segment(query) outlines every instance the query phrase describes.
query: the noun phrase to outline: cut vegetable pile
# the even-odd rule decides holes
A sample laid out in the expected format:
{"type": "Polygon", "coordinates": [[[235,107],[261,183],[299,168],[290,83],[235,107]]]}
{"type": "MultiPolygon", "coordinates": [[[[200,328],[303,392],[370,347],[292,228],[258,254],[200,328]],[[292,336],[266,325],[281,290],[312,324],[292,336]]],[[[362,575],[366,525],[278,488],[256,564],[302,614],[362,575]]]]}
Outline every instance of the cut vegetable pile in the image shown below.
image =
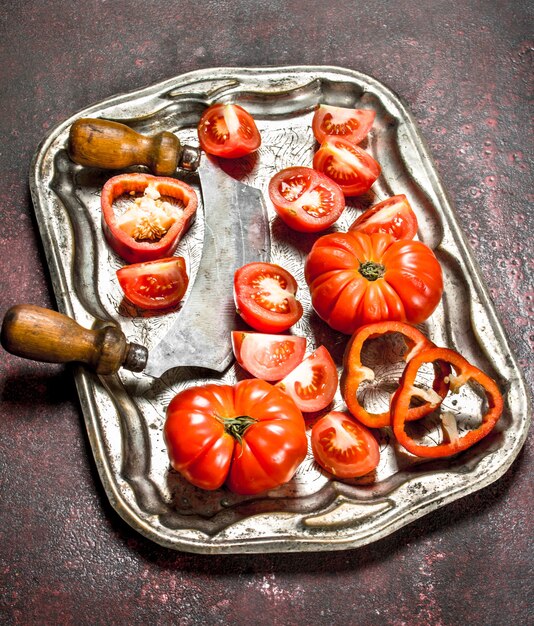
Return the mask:
{"type": "MultiPolygon", "coordinates": [[[[233,353],[246,378],[233,386],[213,384],[188,388],[177,395],[168,406],[164,435],[172,467],[196,487],[209,490],[225,487],[239,494],[255,494],[275,488],[291,480],[307,453],[307,428],[315,461],[327,472],[340,479],[372,477],[380,461],[379,447],[373,429],[390,428],[405,453],[421,458],[449,457],[468,449],[491,432],[503,411],[503,399],[496,383],[455,351],[435,345],[414,326],[428,319],[439,304],[443,293],[442,269],[431,248],[416,239],[418,221],[406,196],[399,194],[383,200],[360,215],[346,232],[320,233],[335,224],[345,209],[345,197],[367,193],[382,171],[379,163],[360,145],[372,128],[375,117],[373,110],[344,108],[321,104],[315,112],[310,130],[319,143],[312,166],[296,164],[273,175],[267,191],[275,212],[290,230],[318,235],[302,267],[315,313],[332,329],[348,336],[340,382],[336,365],[325,345],[306,355],[307,339],[289,332],[303,315],[296,279],[283,266],[255,261],[236,270],[233,287],[236,310],[250,330],[232,330],[233,353]],[[361,389],[375,380],[375,371],[363,358],[364,346],[392,335],[401,337],[406,347],[402,357],[402,374],[398,376],[386,410],[374,413],[363,403],[361,389]],[[482,399],[482,414],[475,428],[458,425],[454,414],[440,408],[447,395],[473,383],[482,399]],[[440,416],[436,444],[418,436],[416,425],[428,415],[440,416]],[[339,385],[347,410],[332,406],[339,385]],[[420,372],[425,366],[433,371],[428,385],[421,384],[420,372]]],[[[194,190],[179,180],[142,174],[123,174],[109,179],[102,191],[102,227],[109,246],[129,264],[116,273],[127,300],[141,309],[166,309],[180,304],[187,290],[188,278],[185,259],[172,255],[194,217],[198,203],[194,190]]],[[[197,125],[200,145],[208,153],[232,160],[252,153],[261,146],[261,137],[253,117],[239,105],[217,103],[207,108],[197,125]]]]}

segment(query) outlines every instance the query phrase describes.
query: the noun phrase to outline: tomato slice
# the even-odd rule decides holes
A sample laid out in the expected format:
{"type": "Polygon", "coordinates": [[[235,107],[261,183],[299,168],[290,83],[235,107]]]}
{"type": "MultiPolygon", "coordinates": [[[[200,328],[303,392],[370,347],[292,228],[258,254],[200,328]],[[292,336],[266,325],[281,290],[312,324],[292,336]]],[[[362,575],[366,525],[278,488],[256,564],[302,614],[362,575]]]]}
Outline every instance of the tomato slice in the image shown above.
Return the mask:
{"type": "Polygon", "coordinates": [[[290,273],[280,266],[269,263],[254,262],[239,268],[234,275],[234,298],[238,312],[248,325],[261,332],[284,332],[300,319],[303,313],[302,306],[295,297],[298,287],[296,281],[290,273]]]}
{"type": "Polygon", "coordinates": [[[200,145],[204,151],[210,154],[226,158],[237,158],[248,154],[256,150],[261,145],[261,137],[253,118],[248,112],[239,105],[218,103],[210,106],[202,115],[198,124],[198,133],[200,145]]]}
{"type": "Polygon", "coordinates": [[[340,186],[345,196],[360,195],[367,192],[380,174],[381,166],[364,150],[344,139],[339,138],[327,137],[315,154],[313,164],[314,169],[325,174],[340,186]]]}
{"type": "Polygon", "coordinates": [[[306,338],[292,335],[279,335],[237,331],[232,331],[232,344],[234,353],[239,364],[256,378],[268,381],[279,381],[289,374],[303,359],[306,347],[306,338]]]}
{"type": "Polygon", "coordinates": [[[413,239],[417,232],[418,226],[417,218],[404,194],[400,194],[389,198],[373,206],[358,217],[354,223],[350,226],[349,230],[364,232],[368,234],[377,233],[387,233],[392,235],[396,240],[403,239],[413,239]]]}
{"type": "Polygon", "coordinates": [[[336,366],[329,352],[324,346],[321,346],[301,362],[295,369],[276,385],[289,395],[301,411],[306,412],[320,411],[328,406],[332,401],[337,390],[338,382],[338,374],[336,366]]]}
{"type": "Polygon", "coordinates": [[[268,190],[270,198],[279,217],[290,227],[300,232],[317,232],[323,230],[333,224],[341,215],[345,207],[345,201],[343,192],[337,183],[323,174],[311,168],[298,166],[284,169],[276,174],[270,181],[268,190]]]}
{"type": "Polygon", "coordinates": [[[166,308],[178,304],[185,294],[188,284],[188,278],[185,261],[182,257],[170,257],[168,258],[125,266],[117,271],[117,278],[126,298],[140,308],[154,310],[166,308]]]}
{"type": "Polygon", "coordinates": [[[333,411],[318,420],[313,426],[311,436],[312,449],[315,459],[322,467],[335,476],[342,478],[353,478],[362,476],[372,471],[377,467],[380,458],[379,445],[370,430],[345,413],[333,411]]]}
{"type": "Polygon", "coordinates": [[[349,141],[354,144],[358,144],[366,137],[374,122],[376,115],[375,111],[367,109],[355,109],[325,105],[320,105],[315,112],[312,122],[312,130],[315,137],[320,144],[329,136],[340,137],[349,141]]]}

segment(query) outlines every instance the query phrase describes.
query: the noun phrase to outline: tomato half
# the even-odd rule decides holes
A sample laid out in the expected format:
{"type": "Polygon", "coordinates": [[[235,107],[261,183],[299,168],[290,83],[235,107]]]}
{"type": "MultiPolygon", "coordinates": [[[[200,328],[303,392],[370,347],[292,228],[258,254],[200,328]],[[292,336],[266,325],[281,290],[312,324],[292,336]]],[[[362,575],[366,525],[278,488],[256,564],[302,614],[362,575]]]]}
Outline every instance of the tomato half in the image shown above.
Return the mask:
{"type": "Polygon", "coordinates": [[[379,446],[371,431],[345,413],[333,411],[318,420],[312,427],[311,441],[314,458],[322,467],[335,476],[342,478],[353,478],[362,476],[374,470],[378,465],[380,459],[379,446]]]}
{"type": "Polygon", "coordinates": [[[441,267],[432,250],[420,241],[406,240],[395,241],[391,235],[380,233],[370,235],[360,232],[350,231],[324,235],[316,241],[305,262],[305,278],[310,290],[313,306],[318,315],[334,329],[347,334],[353,334],[359,327],[369,323],[389,320],[417,324],[427,319],[438,305],[443,291],[443,283],[441,267]]]}
{"type": "Polygon", "coordinates": [[[193,188],[178,179],[138,173],[116,175],[105,183],[101,193],[102,225],[105,237],[112,249],[127,262],[134,263],[159,259],[171,256],[176,249],[180,239],[194,218],[198,203],[198,198],[193,188]],[[127,210],[122,213],[117,209],[120,204],[127,210]]]}
{"type": "Polygon", "coordinates": [[[279,217],[290,227],[300,232],[317,232],[323,230],[333,224],[341,215],[345,207],[345,200],[343,192],[338,184],[323,174],[311,168],[305,167],[291,167],[278,172],[270,181],[268,190],[270,198],[279,217]]]}
{"type": "Polygon", "coordinates": [[[313,157],[313,167],[330,178],[340,186],[345,196],[360,195],[367,192],[380,174],[381,166],[364,150],[344,139],[339,138],[327,137],[313,157]]]}
{"type": "Polygon", "coordinates": [[[300,319],[303,313],[302,306],[295,297],[298,287],[296,281],[288,271],[277,265],[269,263],[254,262],[239,268],[234,275],[234,297],[238,313],[252,328],[261,332],[284,332],[300,319]]]}
{"type": "Polygon", "coordinates": [[[324,346],[321,346],[301,362],[294,370],[276,385],[290,395],[301,411],[306,412],[312,412],[319,411],[327,407],[332,401],[337,390],[338,382],[338,374],[336,366],[329,352],[324,346]]]}
{"type": "Polygon", "coordinates": [[[240,494],[254,494],[274,488],[290,480],[307,453],[307,440],[304,421],[300,411],[289,396],[270,384],[260,380],[248,379],[231,386],[210,384],[186,389],[173,398],[168,408],[164,431],[164,437],[172,467],[194,485],[207,490],[217,489],[226,483],[230,490],[240,494]]]}
{"type": "Polygon", "coordinates": [[[413,239],[417,232],[418,226],[417,218],[404,194],[400,194],[389,198],[373,206],[358,217],[354,223],[350,226],[349,230],[364,232],[368,234],[377,233],[388,233],[393,236],[396,240],[403,239],[413,239]]]}
{"type": "Polygon", "coordinates": [[[238,331],[232,331],[232,344],[235,357],[239,364],[251,374],[257,378],[269,381],[279,381],[289,374],[303,359],[306,347],[306,338],[292,335],[276,335],[238,331]]]}
{"type": "Polygon", "coordinates": [[[243,156],[255,151],[261,144],[261,137],[253,118],[247,111],[237,104],[225,104],[220,103],[209,106],[199,119],[198,130],[199,141],[203,150],[209,154],[225,158],[235,158],[243,156]]]}
{"type": "Polygon", "coordinates": [[[331,136],[344,138],[354,144],[358,144],[366,137],[372,126],[376,116],[375,111],[367,109],[355,109],[325,105],[320,105],[314,114],[312,122],[312,130],[317,142],[322,143],[326,137],[331,136]]]}
{"type": "Polygon", "coordinates": [[[154,310],[170,307],[178,304],[185,294],[188,284],[188,278],[185,261],[182,257],[171,257],[165,259],[129,265],[118,270],[116,274],[120,285],[127,299],[140,308],[154,310]]]}

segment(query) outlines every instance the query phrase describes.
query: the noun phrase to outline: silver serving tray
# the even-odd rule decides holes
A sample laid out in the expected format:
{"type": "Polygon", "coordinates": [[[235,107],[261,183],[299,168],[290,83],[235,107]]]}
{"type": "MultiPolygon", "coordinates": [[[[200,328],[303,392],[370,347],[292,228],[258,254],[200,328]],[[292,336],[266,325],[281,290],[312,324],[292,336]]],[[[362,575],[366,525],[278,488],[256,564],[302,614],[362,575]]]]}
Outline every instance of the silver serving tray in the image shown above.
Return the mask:
{"type": "MultiPolygon", "coordinates": [[[[313,312],[303,274],[303,262],[317,235],[302,235],[288,230],[275,215],[265,190],[270,179],[279,169],[294,165],[310,165],[316,145],[309,126],[316,104],[370,107],[378,114],[366,147],[381,164],[383,172],[368,196],[353,199],[334,229],[345,230],[364,207],[393,194],[406,193],[419,219],[419,237],[435,251],[444,270],[445,290],[441,305],[421,329],[437,344],[455,349],[498,381],[505,394],[505,411],[492,435],[454,459],[425,462],[402,451],[387,428],[378,432],[382,459],[374,476],[339,482],[321,471],[310,453],[291,482],[271,492],[245,498],[223,490],[208,493],[191,486],[170,469],[162,435],[166,407],[174,394],[186,386],[207,382],[233,383],[246,375],[235,363],[220,376],[199,368],[170,371],[158,380],[127,372],[104,379],[77,367],[75,376],[91,446],[104,488],[114,508],[137,531],[163,546],[198,553],[236,553],[351,549],[378,540],[429,512],[488,485],[502,476],[519,452],[527,433],[530,419],[529,402],[524,383],[480,275],[415,121],[402,100],[378,81],[357,71],[328,67],[283,67],[279,68],[223,68],[198,70],[132,93],[121,95],[87,108],[55,128],[42,143],[34,159],[30,176],[31,193],[59,308],[88,328],[102,319],[118,320],[129,340],[153,347],[180,312],[151,316],[124,305],[114,272],[123,264],[106,245],[101,234],[99,192],[110,173],[81,168],[69,161],[65,149],[70,125],[79,117],[102,117],[125,122],[141,133],[172,130],[186,143],[196,143],[196,124],[205,106],[217,101],[239,102],[254,115],[262,135],[262,146],[255,158],[246,159],[232,175],[264,191],[270,214],[272,261],[285,266],[297,279],[305,314],[293,331],[308,337],[308,352],[324,343],[340,367],[347,337],[331,331],[313,312]]],[[[202,205],[196,221],[176,251],[187,258],[193,283],[203,240],[202,205]]],[[[476,409],[481,401],[467,389],[457,403],[448,399],[449,409],[458,412],[457,406],[476,409]]],[[[345,409],[339,393],[332,408],[345,409]]],[[[198,180],[191,174],[184,178],[198,189],[198,180]]],[[[401,366],[385,375],[398,374],[401,366]]]]}

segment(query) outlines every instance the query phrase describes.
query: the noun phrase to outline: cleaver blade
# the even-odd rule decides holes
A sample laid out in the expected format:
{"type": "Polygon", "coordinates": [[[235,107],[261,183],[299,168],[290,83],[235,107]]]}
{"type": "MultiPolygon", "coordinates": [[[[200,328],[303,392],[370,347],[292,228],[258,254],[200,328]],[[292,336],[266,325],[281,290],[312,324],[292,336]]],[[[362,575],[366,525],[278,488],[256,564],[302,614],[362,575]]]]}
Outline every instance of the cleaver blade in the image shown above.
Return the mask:
{"type": "Polygon", "coordinates": [[[201,259],[196,276],[188,297],[174,323],[156,346],[149,351],[148,360],[144,372],[153,377],[161,377],[167,370],[177,367],[200,367],[222,372],[229,366],[232,360],[231,332],[235,325],[235,306],[233,296],[233,282],[235,270],[246,264],[254,261],[269,262],[271,247],[268,213],[263,196],[260,190],[240,182],[225,173],[217,163],[216,158],[203,153],[198,171],[200,177],[204,216],[204,237],[201,259]]]}

